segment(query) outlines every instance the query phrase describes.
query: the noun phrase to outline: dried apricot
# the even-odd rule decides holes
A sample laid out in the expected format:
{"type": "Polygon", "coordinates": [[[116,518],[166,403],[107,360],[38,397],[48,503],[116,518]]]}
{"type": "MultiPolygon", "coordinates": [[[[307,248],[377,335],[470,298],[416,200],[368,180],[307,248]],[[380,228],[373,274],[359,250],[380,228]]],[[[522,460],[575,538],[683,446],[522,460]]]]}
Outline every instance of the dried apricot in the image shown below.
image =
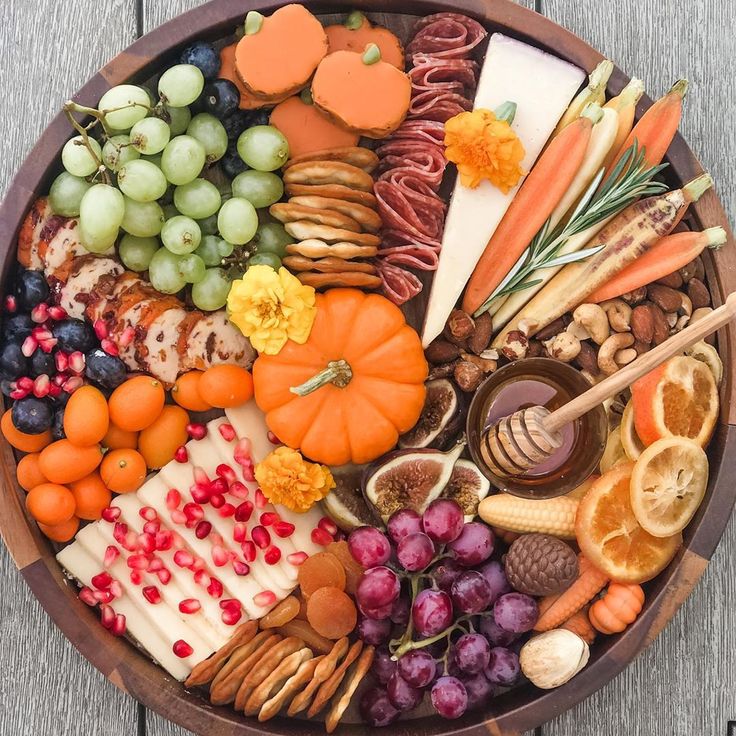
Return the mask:
{"type": "Polygon", "coordinates": [[[153,423],[160,414],[164,405],[165,395],[162,384],[153,377],[140,375],[129,379],[115,389],[109,399],[109,408],[110,420],[120,428],[127,431],[140,431],[153,423]]]}
{"type": "Polygon", "coordinates": [[[345,590],[346,578],[345,569],[336,556],[328,552],[320,552],[308,558],[299,568],[298,581],[303,595],[308,598],[317,590],[324,587],[332,587],[345,590]]]}
{"type": "Polygon", "coordinates": [[[351,595],[355,595],[359,581],[365,569],[357,562],[351,553],[347,541],[341,540],[342,541],[332,542],[327,546],[326,551],[335,555],[342,564],[345,570],[346,578],[345,591],[351,595]]]}
{"type": "Polygon", "coordinates": [[[96,445],[89,447],[79,447],[73,444],[66,438],[52,443],[41,451],[39,461],[39,466],[42,473],[53,483],[66,484],[80,479],[88,475],[96,469],[103,457],[100,447],[96,445]]]}
{"type": "Polygon", "coordinates": [[[138,432],[123,430],[116,425],[110,422],[108,430],[101,442],[102,446],[112,450],[115,449],[136,449],[138,445],[138,432]]]}
{"type": "Polygon", "coordinates": [[[24,490],[29,491],[36,486],[49,481],[40,469],[39,461],[40,453],[30,453],[21,458],[17,466],[17,479],[19,484],[24,490]]]}
{"type": "Polygon", "coordinates": [[[332,640],[337,640],[353,631],[357,623],[357,610],[354,602],[347,594],[338,588],[332,587],[323,587],[316,591],[310,596],[307,606],[307,617],[309,623],[319,635],[332,640]]]}
{"type": "Polygon", "coordinates": [[[189,422],[189,414],[180,406],[165,405],[158,418],[150,425],[141,431],[138,438],[138,450],[144,458],[148,468],[157,469],[162,467],[172,460],[177,449],[188,441],[186,427],[189,422]]]}
{"type": "Polygon", "coordinates": [[[68,521],[75,515],[75,503],[74,496],[68,488],[62,485],[54,483],[44,483],[33,488],[26,497],[26,506],[28,511],[35,520],[49,526],[55,526],[68,521]]]}
{"type": "Polygon", "coordinates": [[[143,456],[135,450],[127,449],[109,451],[105,456],[100,467],[100,475],[105,485],[112,491],[116,493],[124,493],[136,491],[142,484],[145,479],[147,472],[146,462],[143,456]]]}
{"type": "Polygon", "coordinates": [[[190,411],[207,411],[213,407],[199,395],[199,386],[200,380],[203,375],[202,371],[193,370],[183,374],[177,379],[174,386],[171,390],[171,395],[174,401],[180,406],[190,411]]]}
{"type": "Polygon", "coordinates": [[[236,407],[245,403],[253,396],[253,383],[251,374],[242,367],[231,364],[215,365],[206,370],[199,380],[198,389],[201,398],[213,407],[224,408],[236,407]]]}
{"type": "Polygon", "coordinates": [[[319,634],[315,630],[306,620],[295,619],[282,626],[275,631],[285,637],[295,636],[302,640],[310,649],[321,654],[328,654],[334,646],[334,642],[319,634]]]}
{"type": "Polygon", "coordinates": [[[21,432],[15,427],[12,421],[11,411],[9,408],[3,415],[0,421],[0,430],[7,441],[12,447],[23,452],[37,452],[48,446],[52,441],[50,429],[40,434],[29,434],[21,432]]]}
{"type": "Polygon", "coordinates": [[[38,523],[39,528],[44,535],[53,541],[61,543],[70,541],[76,534],[79,528],[80,522],[79,517],[73,516],[69,520],[60,524],[52,526],[40,523],[38,523]]]}
{"type": "Polygon", "coordinates": [[[64,433],[69,441],[78,446],[90,446],[99,443],[106,435],[109,425],[109,412],[106,398],[100,390],[88,384],[77,389],[71,396],[66,405],[63,418],[64,433]]]}
{"type": "Polygon", "coordinates": [[[259,624],[261,629],[266,629],[279,627],[284,625],[294,619],[299,612],[300,608],[300,602],[295,596],[291,595],[283,600],[260,620],[259,624]]]}
{"type": "Polygon", "coordinates": [[[69,488],[74,496],[76,503],[76,516],[86,520],[96,520],[100,518],[103,510],[110,505],[112,495],[110,491],[102,480],[98,472],[94,472],[81,479],[69,484],[69,488]]]}

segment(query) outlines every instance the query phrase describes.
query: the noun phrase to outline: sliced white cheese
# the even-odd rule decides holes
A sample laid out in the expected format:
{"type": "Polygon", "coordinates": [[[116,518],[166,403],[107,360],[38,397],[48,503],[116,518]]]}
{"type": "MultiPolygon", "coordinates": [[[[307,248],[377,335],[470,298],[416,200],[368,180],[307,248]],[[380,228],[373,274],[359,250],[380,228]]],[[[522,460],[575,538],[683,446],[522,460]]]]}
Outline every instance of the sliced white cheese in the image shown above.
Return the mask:
{"type": "Polygon", "coordinates": [[[268,438],[269,431],[265,421],[265,416],[256,403],[254,398],[239,407],[224,409],[228,420],[235,430],[238,437],[247,437],[251,440],[253,460],[256,464],[261,461],[278,446],[273,444],[268,438]]]}
{"type": "MultiPolygon", "coordinates": [[[[513,127],[526,150],[521,166],[527,172],[531,169],[560,118],[585,78],[584,70],[534,47],[496,33],[491,38],[479,80],[474,107],[493,110],[508,100],[518,105],[513,127]]],[[[449,316],[486,246],[516,194],[518,186],[505,195],[488,181],[483,181],[475,190],[464,186],[457,180],[446,219],[439,265],[434,277],[421,341],[425,347],[441,333],[449,316]]]]}

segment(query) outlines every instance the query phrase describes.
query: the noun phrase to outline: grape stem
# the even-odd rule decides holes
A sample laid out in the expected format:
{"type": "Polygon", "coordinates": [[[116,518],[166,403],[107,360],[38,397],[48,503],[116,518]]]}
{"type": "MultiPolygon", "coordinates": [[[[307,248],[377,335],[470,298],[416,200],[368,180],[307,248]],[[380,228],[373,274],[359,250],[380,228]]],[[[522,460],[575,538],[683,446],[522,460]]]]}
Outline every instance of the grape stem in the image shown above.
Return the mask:
{"type": "Polygon", "coordinates": [[[391,644],[398,644],[392,655],[392,660],[396,661],[402,656],[411,650],[424,648],[447,637],[449,646],[449,638],[453,632],[459,629],[465,631],[462,624],[469,620],[472,615],[479,615],[477,614],[465,614],[457,619],[452,625],[436,635],[419,641],[398,641],[394,640],[391,644]]]}
{"type": "Polygon", "coordinates": [[[74,112],[82,112],[86,110],[90,110],[96,114],[98,111],[78,105],[72,101],[68,101],[63,105],[63,110],[73,128],[79,133],[82,138],[82,143],[95,161],[97,166],[97,170],[95,177],[100,174],[105,184],[111,185],[111,180],[104,164],[91,145],[88,131],[95,126],[97,122],[102,119],[93,115],[93,120],[85,126],[78,122],[74,115],[74,112]]]}

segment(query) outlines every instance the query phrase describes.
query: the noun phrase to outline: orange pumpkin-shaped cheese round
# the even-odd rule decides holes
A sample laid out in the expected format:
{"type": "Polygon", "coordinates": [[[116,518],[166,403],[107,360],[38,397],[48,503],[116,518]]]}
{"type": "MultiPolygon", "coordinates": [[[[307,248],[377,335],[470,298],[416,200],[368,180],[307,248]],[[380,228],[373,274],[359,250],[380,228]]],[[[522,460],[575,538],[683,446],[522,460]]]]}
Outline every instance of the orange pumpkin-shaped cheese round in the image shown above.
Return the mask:
{"type": "Polygon", "coordinates": [[[351,13],[344,24],[334,24],[325,28],[329,44],[329,53],[341,50],[353,51],[362,53],[370,43],[376,44],[380,50],[383,60],[403,71],[405,67],[405,54],[400,41],[394,33],[381,26],[374,26],[362,12],[356,10],[351,13]]]}
{"type": "Polygon", "coordinates": [[[301,346],[290,340],[276,356],[262,355],[254,362],[253,373],[256,403],[265,413],[268,427],[285,445],[300,449],[307,458],[329,465],[360,464],[373,460],[394,447],[400,435],[414,426],[423,407],[428,369],[417,333],[407,325],[400,309],[382,296],[353,289],[334,289],[316,296],[316,318],[308,341],[301,346]]]}

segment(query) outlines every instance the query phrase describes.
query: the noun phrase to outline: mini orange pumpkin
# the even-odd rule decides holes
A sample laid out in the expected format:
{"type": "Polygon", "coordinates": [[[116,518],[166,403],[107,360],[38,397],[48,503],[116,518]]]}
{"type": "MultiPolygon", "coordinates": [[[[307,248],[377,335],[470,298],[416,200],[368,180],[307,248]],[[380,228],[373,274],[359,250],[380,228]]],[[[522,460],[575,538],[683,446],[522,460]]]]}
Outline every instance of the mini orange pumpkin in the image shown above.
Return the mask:
{"type": "Polygon", "coordinates": [[[317,314],[307,343],[300,345],[290,340],[277,355],[261,355],[254,364],[253,375],[256,403],[265,412],[267,426],[283,442],[311,459],[328,465],[361,464],[373,460],[394,447],[400,435],[415,425],[423,407],[428,369],[417,333],[407,325],[401,311],[384,297],[351,289],[334,289],[316,296],[317,314]]]}
{"type": "Polygon", "coordinates": [[[329,54],[339,50],[345,50],[363,53],[368,44],[375,43],[380,50],[383,60],[403,71],[405,67],[405,53],[400,41],[395,34],[386,28],[377,25],[373,25],[361,11],[356,10],[349,14],[344,24],[336,24],[325,27],[329,45],[329,54]]]}
{"type": "Polygon", "coordinates": [[[621,584],[611,582],[604,596],[593,604],[588,613],[590,621],[597,630],[605,634],[612,634],[624,631],[628,625],[635,621],[642,609],[645,599],[645,595],[641,586],[634,584],[621,584]]]}

